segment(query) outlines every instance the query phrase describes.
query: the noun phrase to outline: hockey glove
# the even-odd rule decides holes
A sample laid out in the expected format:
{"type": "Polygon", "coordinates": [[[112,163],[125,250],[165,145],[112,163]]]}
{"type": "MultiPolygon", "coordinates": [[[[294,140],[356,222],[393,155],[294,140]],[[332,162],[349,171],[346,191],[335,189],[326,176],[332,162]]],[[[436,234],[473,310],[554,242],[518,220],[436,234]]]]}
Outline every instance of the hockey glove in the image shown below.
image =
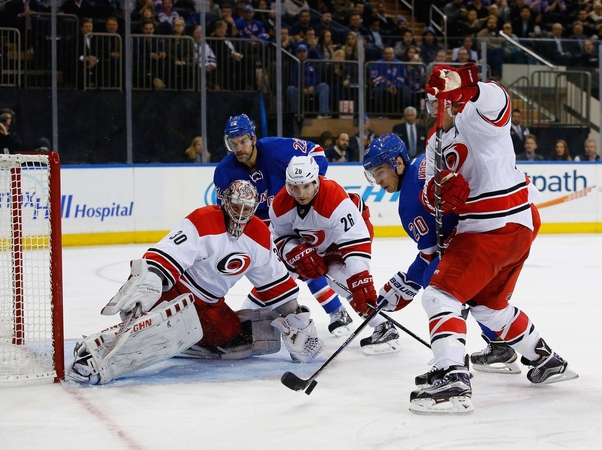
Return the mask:
{"type": "MultiPolygon", "coordinates": [[[[470,194],[470,188],[467,181],[464,178],[462,174],[458,174],[448,170],[441,171],[440,192],[440,208],[442,214],[448,214],[453,212],[459,207],[465,204],[470,194]]],[[[429,209],[434,211],[435,207],[435,177],[432,177],[429,181],[425,191],[426,199],[423,194],[423,202],[429,209]]]]}
{"type": "Polygon", "coordinates": [[[287,253],[285,258],[287,263],[301,278],[316,279],[322,277],[328,270],[328,269],[324,261],[315,251],[315,249],[306,243],[302,243],[293,248],[292,250],[287,253]]]}
{"type": "Polygon", "coordinates": [[[377,297],[373,282],[373,278],[367,270],[365,270],[347,279],[347,284],[352,296],[350,303],[354,310],[359,314],[366,316],[370,313],[368,304],[375,308],[377,297]]]}
{"type": "Polygon", "coordinates": [[[421,288],[420,285],[407,279],[406,274],[402,272],[398,272],[380,289],[378,300],[378,304],[385,302],[383,309],[387,311],[396,311],[402,309],[410,303],[421,288]]]}
{"type": "Polygon", "coordinates": [[[141,259],[131,261],[131,271],[130,276],[118,292],[101,311],[101,315],[113,315],[119,312],[123,321],[129,313],[135,308],[137,303],[141,303],[142,313],[148,312],[159,300],[162,294],[162,280],[157,274],[149,270],[146,260],[141,259]]]}
{"type": "Polygon", "coordinates": [[[473,63],[466,63],[458,68],[442,65],[435,66],[425,88],[426,92],[435,96],[439,99],[449,100],[452,102],[464,103],[470,101],[478,91],[477,83],[478,81],[478,67],[473,63]]]}

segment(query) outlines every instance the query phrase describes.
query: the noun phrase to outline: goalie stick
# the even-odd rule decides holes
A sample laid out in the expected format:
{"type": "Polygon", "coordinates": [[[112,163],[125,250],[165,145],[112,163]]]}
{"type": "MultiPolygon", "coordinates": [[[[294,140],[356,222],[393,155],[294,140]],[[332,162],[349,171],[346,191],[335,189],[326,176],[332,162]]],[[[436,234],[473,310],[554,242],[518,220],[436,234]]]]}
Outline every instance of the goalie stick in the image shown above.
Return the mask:
{"type": "Polygon", "coordinates": [[[361,332],[378,313],[382,305],[377,305],[375,309],[368,316],[347,339],[322,365],[310,378],[306,379],[301,378],[289,371],[284,373],[281,378],[281,382],[290,389],[295,391],[304,390],[307,395],[310,395],[317,384],[316,379],[319,375],[337,355],[341,353],[361,332]]]}
{"type": "Polygon", "coordinates": [[[122,324],[121,328],[116,335],[114,340],[108,348],[108,352],[103,359],[108,359],[124,344],[131,334],[133,329],[130,325],[136,316],[139,309],[141,309],[141,303],[137,302],[132,310],[128,315],[122,324]]]}
{"type": "MultiPolygon", "coordinates": [[[[389,321],[394,325],[418,341],[427,347],[431,348],[430,344],[425,341],[421,338],[382,311],[378,311],[380,315],[389,321]]],[[[325,277],[347,293],[347,298],[350,299],[351,297],[351,293],[347,287],[331,276],[325,273],[325,277]]]]}

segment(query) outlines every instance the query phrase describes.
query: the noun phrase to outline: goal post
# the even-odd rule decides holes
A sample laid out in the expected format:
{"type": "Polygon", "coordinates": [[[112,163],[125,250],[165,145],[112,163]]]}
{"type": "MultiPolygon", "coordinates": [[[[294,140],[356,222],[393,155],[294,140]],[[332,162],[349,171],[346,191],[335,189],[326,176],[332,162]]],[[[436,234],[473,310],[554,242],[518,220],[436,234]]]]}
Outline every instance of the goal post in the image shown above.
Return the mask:
{"type": "Polygon", "coordinates": [[[37,152],[6,155],[0,154],[0,386],[8,385],[58,381],[64,379],[64,351],[62,289],[62,259],[60,161],[57,152],[37,152]]]}

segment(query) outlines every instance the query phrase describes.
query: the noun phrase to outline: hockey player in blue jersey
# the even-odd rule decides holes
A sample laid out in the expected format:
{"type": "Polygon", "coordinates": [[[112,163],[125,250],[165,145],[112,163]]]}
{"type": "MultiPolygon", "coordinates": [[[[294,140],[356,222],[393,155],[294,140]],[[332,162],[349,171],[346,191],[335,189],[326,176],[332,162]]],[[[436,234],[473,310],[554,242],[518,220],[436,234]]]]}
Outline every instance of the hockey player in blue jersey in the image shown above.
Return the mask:
{"type": "MultiPolygon", "coordinates": [[[[214,173],[214,181],[217,191],[218,204],[221,203],[221,194],[234,180],[241,179],[249,180],[256,186],[259,196],[259,205],[255,214],[267,223],[269,219],[268,211],[274,197],[285,185],[285,173],[289,162],[293,156],[313,156],[319,166],[320,175],[325,175],[328,165],[322,147],[311,142],[292,138],[269,137],[257,139],[254,124],[246,114],[230,117],[225,125],[224,140],[229,153],[217,166],[214,173]]],[[[307,278],[307,284],[309,289],[325,311],[330,317],[329,331],[336,336],[343,336],[350,333],[352,320],[336,293],[331,289],[322,273],[315,273],[317,265],[311,265],[311,255],[307,255],[309,259],[300,257],[296,260],[299,265],[293,264],[298,274],[303,278],[307,278]]]]}
{"type": "MultiPolygon", "coordinates": [[[[366,175],[372,184],[379,185],[389,193],[400,192],[398,210],[402,225],[407,233],[417,244],[419,253],[406,272],[398,272],[385,285],[378,294],[391,306],[385,306],[384,310],[399,310],[408,305],[420,289],[428,285],[429,280],[438,263],[436,229],[434,216],[425,210],[419,198],[425,182],[425,153],[410,161],[403,141],[396,134],[385,134],[371,142],[362,161],[366,175]]],[[[483,333],[483,337],[489,345],[480,352],[471,354],[471,361],[475,370],[499,373],[520,373],[516,353],[510,346],[500,342],[496,342],[497,334],[483,325],[479,323],[483,333]]],[[[457,216],[453,214],[443,216],[444,237],[449,237],[457,223],[457,216]]],[[[427,381],[424,375],[416,377],[416,383],[420,384],[427,381]]]]}

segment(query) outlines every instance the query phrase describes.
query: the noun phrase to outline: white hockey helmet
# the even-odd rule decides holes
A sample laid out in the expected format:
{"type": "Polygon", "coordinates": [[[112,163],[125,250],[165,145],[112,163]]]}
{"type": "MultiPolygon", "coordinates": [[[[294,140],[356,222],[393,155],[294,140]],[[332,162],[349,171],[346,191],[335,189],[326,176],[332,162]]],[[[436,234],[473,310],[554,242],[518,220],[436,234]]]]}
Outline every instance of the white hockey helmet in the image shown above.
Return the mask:
{"type": "Polygon", "coordinates": [[[289,163],[286,170],[286,183],[287,191],[291,196],[296,197],[296,196],[289,186],[297,186],[315,183],[316,187],[315,194],[319,187],[319,167],[313,156],[294,156],[289,163]]]}
{"type": "Polygon", "coordinates": [[[245,180],[234,180],[222,194],[222,209],[226,216],[226,229],[236,240],[241,236],[247,224],[251,219],[256,211],[259,203],[256,187],[249,181],[245,180]]]}

